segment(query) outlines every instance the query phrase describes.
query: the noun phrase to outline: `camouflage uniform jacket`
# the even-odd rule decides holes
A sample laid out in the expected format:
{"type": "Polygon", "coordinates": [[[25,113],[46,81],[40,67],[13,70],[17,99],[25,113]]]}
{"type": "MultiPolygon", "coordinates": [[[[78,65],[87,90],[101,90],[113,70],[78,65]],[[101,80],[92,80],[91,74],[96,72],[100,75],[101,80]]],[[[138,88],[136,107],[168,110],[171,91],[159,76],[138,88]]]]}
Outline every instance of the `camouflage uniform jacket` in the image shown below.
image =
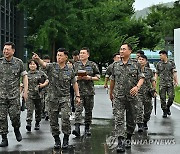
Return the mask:
{"type": "Polygon", "coordinates": [[[163,86],[164,85],[172,86],[173,82],[173,73],[176,72],[176,67],[174,62],[170,60],[168,60],[167,63],[163,62],[164,61],[159,61],[156,66],[156,72],[158,75],[160,79],[160,81],[159,85],[163,86]]]}
{"type": "Polygon", "coordinates": [[[35,72],[29,71],[28,72],[28,97],[31,99],[40,99],[40,97],[39,88],[37,86],[39,85],[39,81],[40,81],[42,76],[44,76],[46,81],[47,77],[48,78],[46,74],[42,71],[36,70],[35,72]]]}
{"type": "Polygon", "coordinates": [[[144,70],[142,70],[145,77],[145,79],[142,86],[141,87],[139,91],[140,94],[147,94],[152,88],[152,82],[155,81],[154,75],[151,69],[147,67],[145,67],[144,70]]]}
{"type": "Polygon", "coordinates": [[[131,97],[130,92],[131,89],[136,86],[140,78],[144,78],[144,74],[141,71],[140,64],[130,59],[129,59],[127,63],[125,65],[121,60],[117,62],[114,62],[112,72],[111,80],[114,80],[115,84],[114,89],[113,93],[114,92],[115,97],[120,98],[120,97],[124,97],[126,96],[131,97]]]}
{"type": "Polygon", "coordinates": [[[19,58],[13,57],[9,62],[3,57],[4,58],[0,58],[0,98],[7,99],[15,99],[19,97],[20,95],[20,77],[28,74],[24,67],[22,60],[18,59],[19,58]]]}
{"type": "MultiPolygon", "coordinates": [[[[74,65],[75,74],[77,75],[79,69],[80,70],[86,70],[87,75],[92,76],[90,77],[98,76],[96,77],[100,78],[100,73],[98,67],[96,63],[88,60],[86,64],[84,66],[83,63],[80,61],[76,62],[74,65]]],[[[78,80],[79,89],[80,93],[80,95],[93,95],[95,94],[94,83],[92,80],[78,80]]]]}
{"type": "MultiPolygon", "coordinates": [[[[49,83],[47,86],[42,89],[41,93],[44,94],[48,92],[49,90],[49,83]]],[[[48,78],[48,74],[47,70],[43,69],[45,68],[39,67],[39,70],[44,72],[47,76],[48,78]]]]}
{"type": "Polygon", "coordinates": [[[75,83],[76,81],[75,74],[72,68],[70,68],[66,65],[65,67],[61,69],[59,66],[59,64],[54,62],[55,63],[48,63],[45,69],[47,70],[49,82],[49,85],[52,92],[50,94],[49,92],[50,98],[51,99],[67,96],[70,96],[70,85],[75,83]]]}
{"type": "Polygon", "coordinates": [[[105,77],[107,77],[107,78],[111,76],[112,75],[112,71],[113,63],[109,65],[106,71],[105,77]]]}

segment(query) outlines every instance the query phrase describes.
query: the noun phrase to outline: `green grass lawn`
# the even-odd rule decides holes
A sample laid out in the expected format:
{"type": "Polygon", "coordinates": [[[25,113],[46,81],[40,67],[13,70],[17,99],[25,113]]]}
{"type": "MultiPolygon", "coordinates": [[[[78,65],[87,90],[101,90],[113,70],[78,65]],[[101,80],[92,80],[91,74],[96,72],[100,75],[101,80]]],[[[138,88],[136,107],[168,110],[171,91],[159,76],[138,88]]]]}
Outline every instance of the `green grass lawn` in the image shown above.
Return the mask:
{"type": "Polygon", "coordinates": [[[180,87],[179,86],[175,88],[175,97],[174,101],[180,104],[180,87]]]}
{"type": "Polygon", "coordinates": [[[94,84],[97,85],[104,85],[105,77],[103,76],[102,75],[99,81],[94,81],[94,84]]]}

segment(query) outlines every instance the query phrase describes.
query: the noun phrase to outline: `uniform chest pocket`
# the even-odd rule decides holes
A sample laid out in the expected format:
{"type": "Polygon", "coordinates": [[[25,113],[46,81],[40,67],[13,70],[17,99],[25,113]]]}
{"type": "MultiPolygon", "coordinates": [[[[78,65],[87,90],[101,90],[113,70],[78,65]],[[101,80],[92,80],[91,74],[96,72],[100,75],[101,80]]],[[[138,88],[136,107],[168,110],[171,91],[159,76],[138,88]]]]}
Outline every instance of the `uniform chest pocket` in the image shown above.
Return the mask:
{"type": "Polygon", "coordinates": [[[129,76],[135,78],[137,78],[137,74],[138,70],[136,69],[130,69],[129,72],[129,76]]]}
{"type": "Polygon", "coordinates": [[[120,70],[117,70],[114,72],[115,76],[119,76],[123,74],[122,73],[120,70]]]}
{"type": "Polygon", "coordinates": [[[52,77],[57,78],[58,80],[59,76],[59,70],[53,70],[52,73],[52,77]]]}
{"type": "Polygon", "coordinates": [[[12,73],[14,76],[18,76],[19,74],[19,70],[17,69],[18,70],[13,70],[12,73]]]}
{"type": "Polygon", "coordinates": [[[93,70],[91,66],[87,66],[85,69],[87,73],[87,74],[92,75],[93,74],[93,70]]]}
{"type": "Polygon", "coordinates": [[[65,82],[69,81],[71,79],[71,75],[70,72],[66,71],[68,72],[64,72],[63,77],[63,78],[65,82]]]}

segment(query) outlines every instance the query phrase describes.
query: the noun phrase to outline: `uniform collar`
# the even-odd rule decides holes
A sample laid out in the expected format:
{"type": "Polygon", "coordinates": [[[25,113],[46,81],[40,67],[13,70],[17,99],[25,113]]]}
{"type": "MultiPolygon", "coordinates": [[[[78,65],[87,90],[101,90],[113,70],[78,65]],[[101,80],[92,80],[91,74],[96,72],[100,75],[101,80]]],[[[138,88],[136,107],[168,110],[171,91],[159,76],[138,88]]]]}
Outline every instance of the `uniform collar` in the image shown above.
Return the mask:
{"type": "MultiPolygon", "coordinates": [[[[88,59],[86,63],[84,66],[86,66],[90,65],[90,61],[88,59]]],[[[82,61],[80,61],[82,65],[83,65],[82,61]]]]}
{"type": "Polygon", "coordinates": [[[15,64],[15,60],[13,56],[12,59],[9,61],[7,61],[3,56],[3,63],[6,63],[15,64]]]}
{"type": "MultiPolygon", "coordinates": [[[[127,64],[126,62],[127,65],[131,65],[132,64],[132,60],[130,59],[129,58],[127,64]]],[[[123,64],[122,60],[119,61],[120,65],[124,65],[124,62],[123,64]]]]}
{"type": "Polygon", "coordinates": [[[36,69],[33,73],[31,70],[29,70],[30,74],[34,74],[38,72],[37,71],[36,69]]]}

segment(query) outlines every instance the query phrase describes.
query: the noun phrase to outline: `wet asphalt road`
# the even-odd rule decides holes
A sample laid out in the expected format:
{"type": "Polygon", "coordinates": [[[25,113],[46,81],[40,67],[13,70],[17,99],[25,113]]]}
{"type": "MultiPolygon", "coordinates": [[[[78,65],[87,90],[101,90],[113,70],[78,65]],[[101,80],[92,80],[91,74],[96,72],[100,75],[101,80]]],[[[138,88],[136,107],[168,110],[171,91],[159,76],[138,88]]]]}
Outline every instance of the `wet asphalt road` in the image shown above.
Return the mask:
{"type": "MultiPolygon", "coordinates": [[[[100,87],[96,87],[95,106],[94,105],[92,126],[91,128],[92,136],[88,137],[84,136],[84,125],[81,126],[81,138],[77,139],[74,135],[70,134],[70,145],[68,150],[64,151],[53,150],[54,141],[52,136],[50,132],[49,122],[42,119],[41,123],[41,127],[39,131],[36,131],[32,129],[32,133],[27,133],[25,128],[26,124],[25,117],[26,119],[26,111],[22,112],[21,117],[22,126],[21,127],[21,131],[23,138],[22,142],[17,142],[11,126],[9,120],[9,132],[8,136],[9,142],[9,146],[4,148],[0,148],[0,154],[53,154],[51,153],[57,154],[61,153],[66,154],[116,154],[116,148],[115,150],[116,143],[111,145],[109,141],[113,127],[113,120],[111,103],[108,95],[106,90],[100,87]]],[[[155,117],[153,109],[150,122],[148,123],[149,129],[148,131],[142,133],[138,133],[136,128],[135,134],[132,140],[132,148],[126,150],[125,154],[179,154],[180,148],[180,107],[176,106],[171,108],[172,115],[167,118],[162,118],[162,112],[160,108],[160,104],[158,99],[157,108],[157,114],[155,117]]],[[[72,130],[74,127],[73,125],[74,121],[72,121],[72,130]]],[[[61,139],[64,137],[61,135],[61,139]]]]}

